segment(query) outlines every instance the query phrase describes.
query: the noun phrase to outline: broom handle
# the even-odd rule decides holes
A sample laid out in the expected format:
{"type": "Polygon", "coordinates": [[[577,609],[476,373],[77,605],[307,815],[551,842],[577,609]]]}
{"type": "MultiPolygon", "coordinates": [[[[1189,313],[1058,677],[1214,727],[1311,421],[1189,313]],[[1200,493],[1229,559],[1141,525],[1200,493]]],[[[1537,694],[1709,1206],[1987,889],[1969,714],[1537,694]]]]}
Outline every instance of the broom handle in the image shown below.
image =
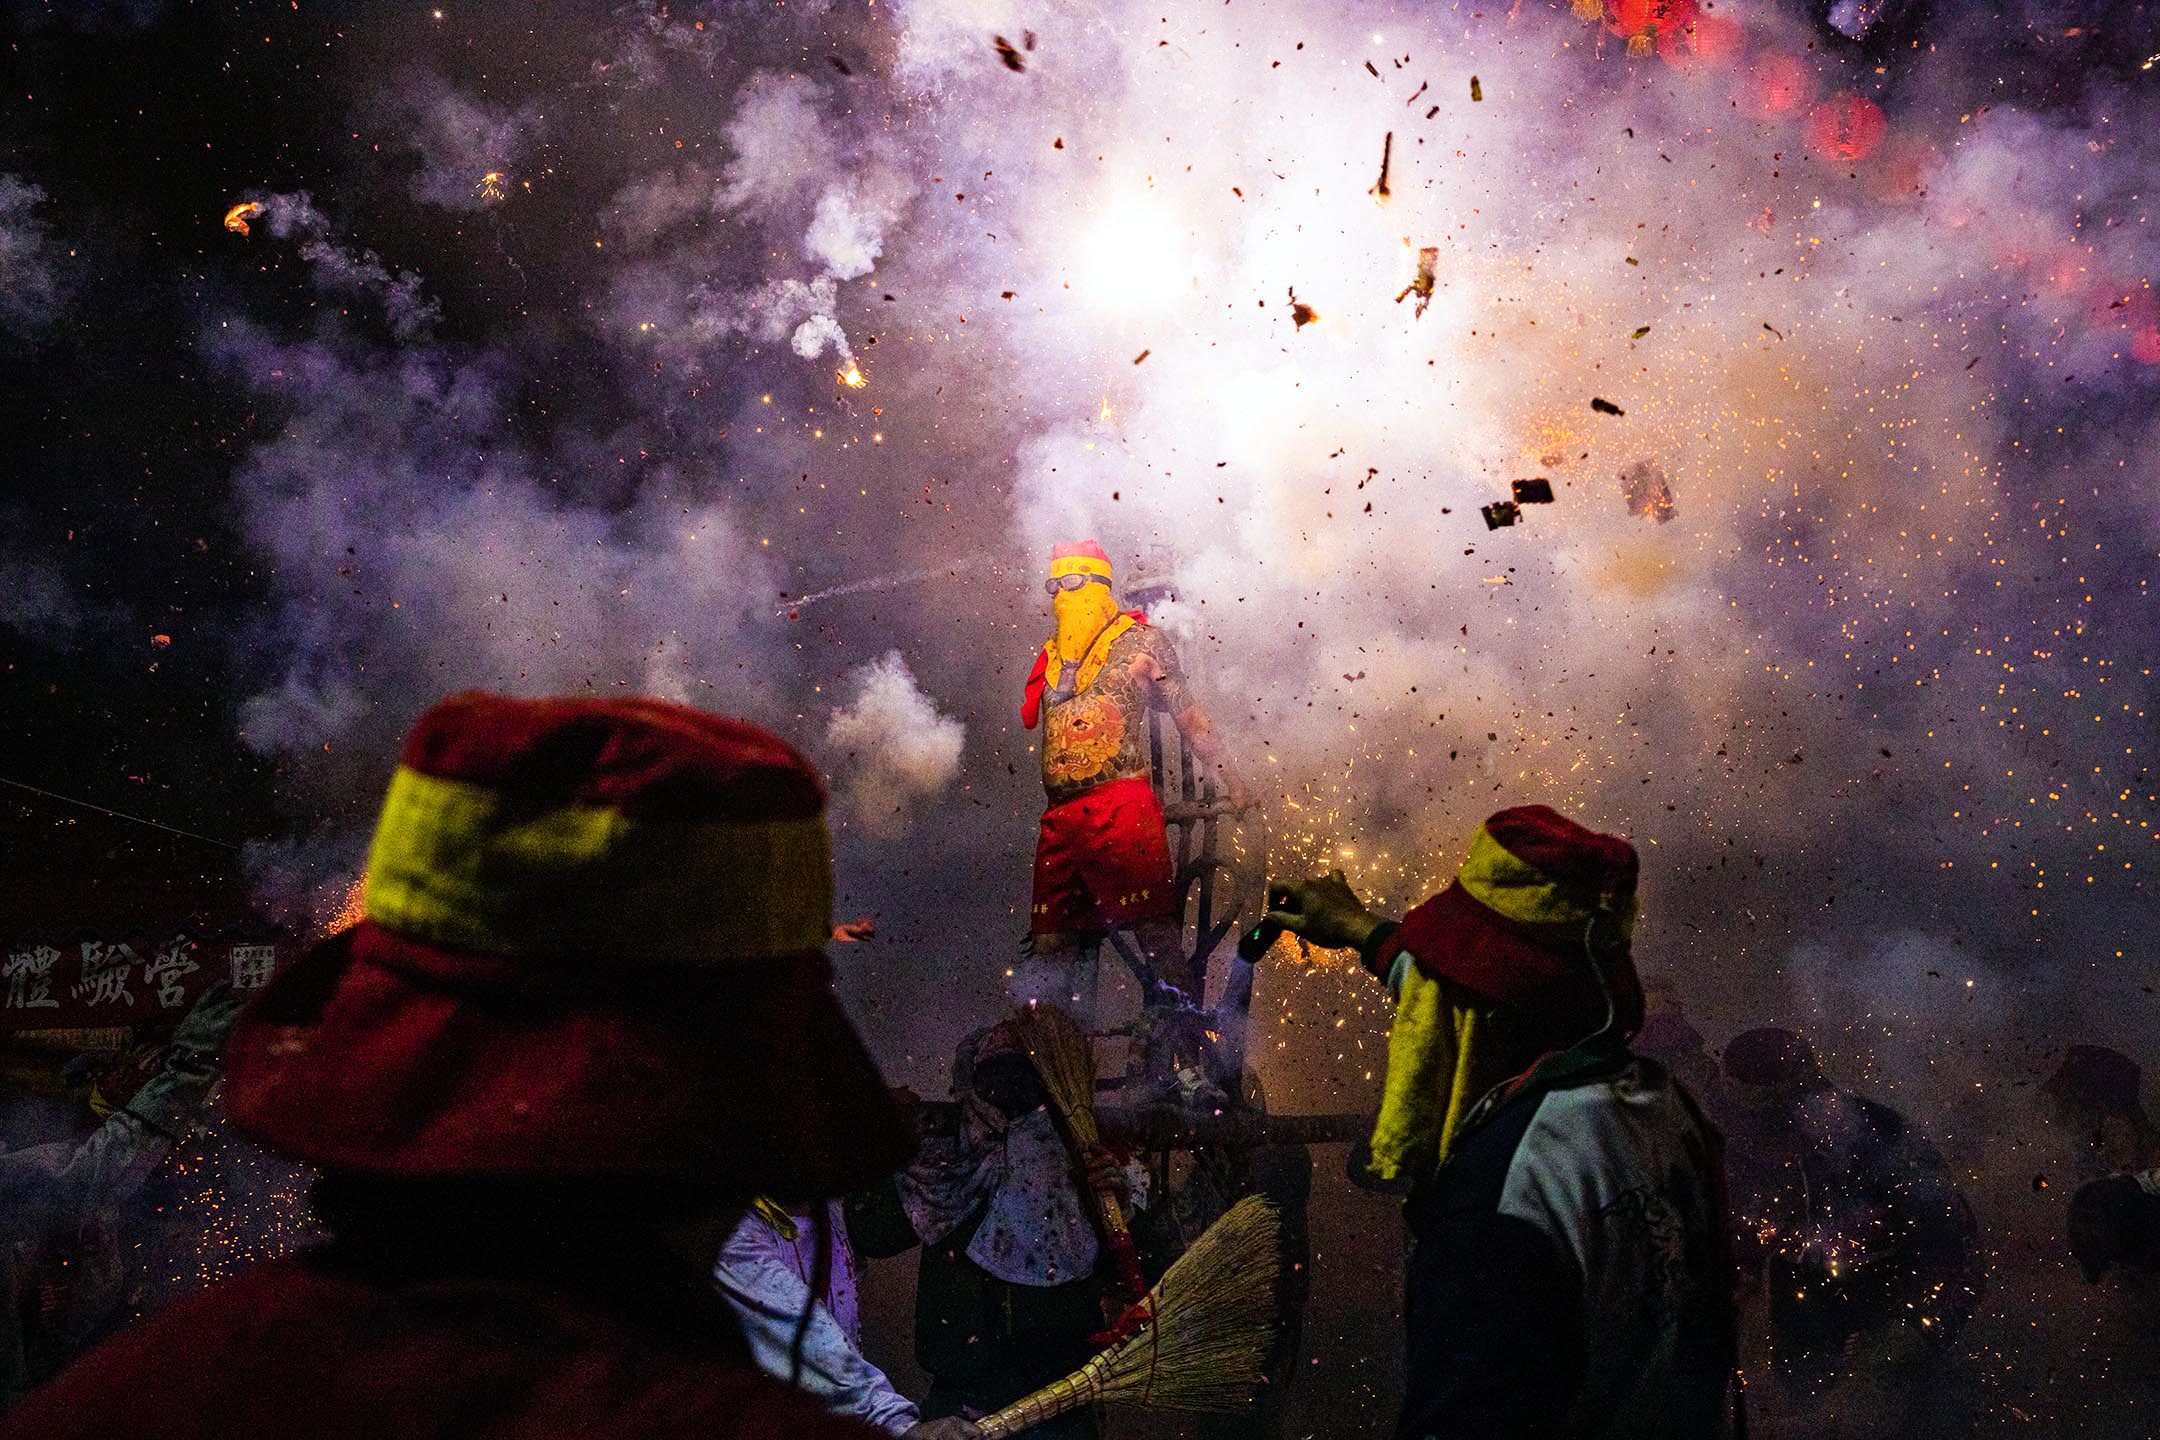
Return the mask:
{"type": "Polygon", "coordinates": [[[1140,1304],[1146,1297],[1147,1287],[1135,1246],[1114,1191],[1106,1188],[1094,1192],[1107,1242],[1114,1264],[1122,1297],[1128,1306],[1140,1304]]]}
{"type": "MultiPolygon", "coordinates": [[[[1104,1238],[1111,1255],[1123,1301],[1129,1306],[1140,1304],[1146,1297],[1147,1287],[1134,1244],[1114,1189],[1101,1186],[1092,1190],[1104,1238]]],[[[1099,1129],[1091,1106],[1083,1101],[1064,1111],[1067,1128],[1082,1155],[1099,1144],[1099,1129]]]]}
{"type": "Polygon", "coordinates": [[[1099,1357],[1080,1370],[1032,1393],[975,1423],[981,1434],[994,1440],[1012,1435],[1094,1402],[1100,1389],[1096,1373],[1099,1357]]]}

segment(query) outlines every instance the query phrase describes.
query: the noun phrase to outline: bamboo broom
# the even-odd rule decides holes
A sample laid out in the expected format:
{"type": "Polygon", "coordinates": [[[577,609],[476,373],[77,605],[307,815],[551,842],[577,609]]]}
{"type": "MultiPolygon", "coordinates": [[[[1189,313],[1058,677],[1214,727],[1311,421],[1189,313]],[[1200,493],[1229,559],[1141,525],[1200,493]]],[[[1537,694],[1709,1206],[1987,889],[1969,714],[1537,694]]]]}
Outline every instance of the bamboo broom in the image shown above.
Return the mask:
{"type": "MultiPolygon", "coordinates": [[[[1101,1142],[1094,1111],[1095,1063],[1089,1039],[1067,1012],[1055,1005],[1037,1004],[1023,1008],[1018,1017],[1027,1052],[1056,1112],[1073,1153],[1076,1166],[1085,1165],[1085,1156],[1101,1142]]],[[[1096,1185],[1091,1191],[1104,1241],[1112,1259],[1123,1303],[1129,1307],[1140,1307],[1148,1288],[1115,1189],[1096,1185]]],[[[1116,1327],[1104,1338],[1123,1338],[1116,1327]]],[[[1120,1326],[1128,1326],[1133,1318],[1130,1313],[1120,1326]]]]}
{"type": "Polygon", "coordinates": [[[1257,1388],[1267,1382],[1265,1366],[1278,1327],[1277,1292],[1281,1263],[1278,1213],[1265,1198],[1248,1195],[1216,1222],[1168,1270],[1146,1300],[1147,1328],[1104,1349],[1078,1371],[976,1422],[984,1437],[1008,1437],[1071,1410],[1097,1403],[1209,1413],[1237,1413],[1252,1404],[1257,1388]]]}

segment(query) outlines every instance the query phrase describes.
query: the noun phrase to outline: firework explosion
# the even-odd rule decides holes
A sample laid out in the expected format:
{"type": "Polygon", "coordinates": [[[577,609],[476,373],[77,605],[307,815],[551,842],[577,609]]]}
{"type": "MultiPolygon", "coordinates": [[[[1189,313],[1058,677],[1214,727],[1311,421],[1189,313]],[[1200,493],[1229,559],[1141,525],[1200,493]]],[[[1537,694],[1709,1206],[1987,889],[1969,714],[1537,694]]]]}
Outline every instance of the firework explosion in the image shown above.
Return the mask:
{"type": "MultiPolygon", "coordinates": [[[[2141,936],[2156,798],[2148,761],[2160,321],[2149,178],[2160,170],[2150,19],[2133,5],[1689,4],[1095,6],[900,0],[872,7],[604,6],[537,30],[503,4],[357,21],[330,35],[260,26],[344,77],[311,165],[223,175],[191,197],[262,190],[268,230],[170,280],[188,345],[221,394],[215,484],[250,562],[249,604],[218,612],[232,730],[276,776],[289,839],[257,848],[266,884],[314,915],[347,897],[399,734],[444,690],[655,693],[770,722],[818,754],[841,792],[890,795],[877,823],[840,833],[842,905],[882,916],[877,954],[846,958],[864,1027],[895,1071],[935,1094],[962,1014],[995,1005],[995,964],[956,979],[957,956],[1011,953],[1040,796],[1017,694],[1048,620],[1034,585],[1048,543],[1095,534],[1121,566],[1153,544],[1177,551],[1177,597],[1156,608],[1271,812],[1276,871],[1334,868],[1394,909],[1442,884],[1487,811],[1540,800],[1636,841],[1646,861],[1639,953],[1726,1031],[1781,1016],[1807,1025],[1840,1075],[1938,1120],[1946,1150],[1975,1177],[2033,1136],[2002,1109],[2071,1034],[2136,1048],[2152,1002],[2141,936]],[[845,678],[894,656],[920,706],[865,710],[845,678]],[[917,713],[960,753],[950,784],[883,784],[918,768],[917,713]],[[1479,510],[1539,478],[1554,496],[1488,531],[1479,510]],[[549,178],[501,206],[505,173],[549,178]]],[[[1290,1109],[1376,1071],[1386,1008],[1354,967],[1315,964],[1262,977],[1290,1109]]],[[[90,215],[37,170],[0,180],[1,297],[0,337],[35,345],[69,304],[90,215]]],[[[165,613],[166,595],[90,603],[56,508],[49,555],[0,534],[0,622],[43,635],[95,635],[165,613]]],[[[2004,1360],[1989,1385],[1997,1419],[2068,1417],[2085,1403],[2004,1360]]],[[[2056,1277],[1997,1282],[2030,1308],[2056,1277]]]]}

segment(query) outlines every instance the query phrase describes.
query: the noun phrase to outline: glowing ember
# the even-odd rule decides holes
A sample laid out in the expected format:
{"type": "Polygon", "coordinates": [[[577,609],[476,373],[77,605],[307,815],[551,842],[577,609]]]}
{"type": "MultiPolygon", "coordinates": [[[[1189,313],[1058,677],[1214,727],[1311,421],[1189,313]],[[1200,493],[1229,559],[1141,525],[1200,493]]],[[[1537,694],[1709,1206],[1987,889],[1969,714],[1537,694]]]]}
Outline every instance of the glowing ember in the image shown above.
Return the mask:
{"type": "Polygon", "coordinates": [[[498,171],[488,171],[475,184],[474,191],[484,202],[493,203],[500,202],[506,198],[505,177],[503,173],[498,171]]]}
{"type": "Polygon", "coordinates": [[[244,236],[250,233],[249,221],[259,217],[265,212],[265,206],[261,202],[247,201],[235,205],[226,212],[223,218],[224,227],[231,232],[244,236]]]}
{"type": "Polygon", "coordinates": [[[338,934],[352,927],[365,917],[365,893],[366,877],[364,873],[354,879],[340,902],[329,918],[325,928],[327,934],[338,934]]]}
{"type": "Polygon", "coordinates": [[[853,389],[861,389],[867,385],[867,380],[855,362],[851,358],[844,369],[836,371],[836,378],[844,385],[853,389]]]}

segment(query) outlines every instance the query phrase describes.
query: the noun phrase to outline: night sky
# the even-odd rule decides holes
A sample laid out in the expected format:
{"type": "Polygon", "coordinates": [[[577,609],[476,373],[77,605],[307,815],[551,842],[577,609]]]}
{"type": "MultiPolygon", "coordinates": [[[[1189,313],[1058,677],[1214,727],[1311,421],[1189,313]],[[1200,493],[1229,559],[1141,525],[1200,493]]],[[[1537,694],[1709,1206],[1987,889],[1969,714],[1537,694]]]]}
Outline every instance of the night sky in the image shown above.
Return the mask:
{"type": "MultiPolygon", "coordinates": [[[[1122,569],[1164,546],[1180,597],[1157,612],[1268,808],[1276,872],[1338,864],[1387,907],[1411,904],[1451,873],[1474,823],[1501,805],[1544,801],[1634,840],[1644,854],[1643,968],[1672,978],[1711,1042],[1771,1020],[1805,1027],[1840,1078],[1899,1103],[1934,1134],[1980,1206],[2003,1268],[1973,1342],[1990,1424],[2126,1412],[2125,1359],[2080,1331],[2048,1362],[2003,1361],[2035,1313],[2100,1303],[2062,1280],[2056,1202],[2029,1182],[2077,1163],[2030,1098],[2066,1042],[2108,1043],[2155,1063],[2153,643],[2160,416],[2160,10],[2136,3],[1723,3],[1659,25],[1633,0],[1586,24],[1562,0],[1425,6],[928,0],[776,5],[10,3],[0,89],[0,776],[233,842],[256,904],[300,928],[323,925],[350,893],[399,735],[443,692],[654,693],[772,724],[828,771],[845,913],[876,912],[880,941],[842,958],[843,991],[894,1077],[932,1094],[1021,933],[1040,788],[1017,693],[1048,622],[1038,578],[1051,541],[1098,535],[1122,569]],[[1538,477],[1556,497],[1491,530],[1479,509],[1538,477]]],[[[1339,1109],[1367,1092],[1384,1044],[1378,995],[1353,974],[1285,965],[1262,982],[1278,1108],[1339,1109]]],[[[1344,1190],[1333,1242],[1382,1273],[1390,1218],[1344,1190]]],[[[1323,1262],[1320,1336],[1386,1338],[1391,1316],[1342,1319],[1323,1262]]]]}

